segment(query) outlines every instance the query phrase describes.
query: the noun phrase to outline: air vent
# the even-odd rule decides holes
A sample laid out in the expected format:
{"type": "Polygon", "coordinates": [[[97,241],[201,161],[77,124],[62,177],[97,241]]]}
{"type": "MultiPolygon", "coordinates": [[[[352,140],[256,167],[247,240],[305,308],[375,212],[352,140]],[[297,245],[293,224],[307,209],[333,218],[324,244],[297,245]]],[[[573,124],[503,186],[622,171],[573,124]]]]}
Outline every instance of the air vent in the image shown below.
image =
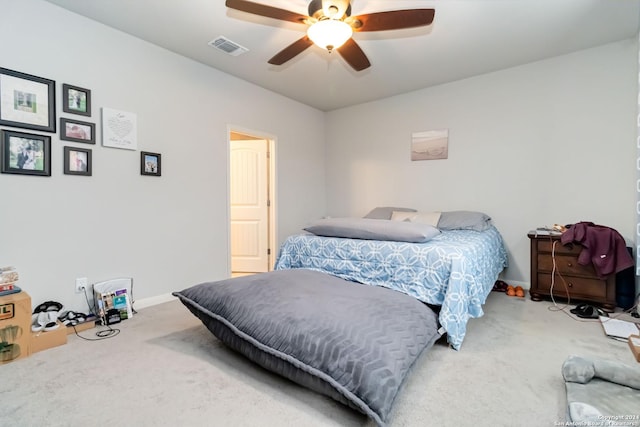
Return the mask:
{"type": "Polygon", "coordinates": [[[237,56],[244,53],[248,51],[248,49],[222,36],[219,36],[207,44],[211,46],[228,54],[233,56],[237,56]]]}

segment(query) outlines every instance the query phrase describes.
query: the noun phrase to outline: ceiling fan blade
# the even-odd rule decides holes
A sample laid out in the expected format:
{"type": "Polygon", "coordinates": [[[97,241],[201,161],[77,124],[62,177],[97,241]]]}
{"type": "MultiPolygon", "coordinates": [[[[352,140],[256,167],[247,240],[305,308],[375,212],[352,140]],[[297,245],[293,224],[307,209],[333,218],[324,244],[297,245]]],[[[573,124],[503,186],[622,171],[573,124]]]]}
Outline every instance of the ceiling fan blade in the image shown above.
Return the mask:
{"type": "Polygon", "coordinates": [[[313,43],[306,35],[290,45],[278,53],[269,60],[268,63],[274,65],[281,65],[286,62],[293,58],[305,50],[313,44],[313,43]]]}
{"type": "Polygon", "coordinates": [[[337,49],[338,52],[353,69],[357,71],[361,71],[367,68],[371,65],[368,59],[358,44],[351,38],[341,46],[341,47],[337,49]]]}
{"type": "Polygon", "coordinates": [[[434,21],[435,9],[410,9],[408,10],[402,10],[388,11],[361,15],[349,18],[344,20],[352,25],[354,31],[379,31],[401,29],[430,25],[434,21]]]}
{"type": "Polygon", "coordinates": [[[286,10],[248,1],[244,0],[226,0],[226,6],[233,9],[270,18],[304,24],[309,17],[305,15],[303,15],[286,10]]]}

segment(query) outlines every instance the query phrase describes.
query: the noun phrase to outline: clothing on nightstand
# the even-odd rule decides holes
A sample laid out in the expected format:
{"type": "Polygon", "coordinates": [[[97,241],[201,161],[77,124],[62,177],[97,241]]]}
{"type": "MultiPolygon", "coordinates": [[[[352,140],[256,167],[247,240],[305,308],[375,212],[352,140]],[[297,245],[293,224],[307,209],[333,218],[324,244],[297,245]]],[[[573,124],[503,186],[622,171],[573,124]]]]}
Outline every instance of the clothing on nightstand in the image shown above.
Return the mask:
{"type": "Polygon", "coordinates": [[[606,226],[598,225],[591,222],[584,221],[575,224],[562,234],[561,239],[561,243],[565,245],[572,242],[578,243],[584,247],[578,257],[578,263],[584,265],[593,264],[595,270],[599,277],[603,278],[611,274],[619,272],[634,265],[634,261],[627,251],[624,239],[616,230],[606,226]]]}

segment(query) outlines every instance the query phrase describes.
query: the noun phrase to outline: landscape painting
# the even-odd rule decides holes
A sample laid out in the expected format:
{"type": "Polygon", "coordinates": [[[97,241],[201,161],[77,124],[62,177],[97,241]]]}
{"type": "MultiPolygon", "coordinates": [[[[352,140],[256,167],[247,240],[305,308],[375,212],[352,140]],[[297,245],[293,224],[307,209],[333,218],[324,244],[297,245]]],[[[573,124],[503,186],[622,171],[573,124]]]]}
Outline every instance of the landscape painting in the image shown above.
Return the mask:
{"type": "Polygon", "coordinates": [[[448,159],[448,129],[442,130],[435,130],[412,133],[411,161],[423,160],[427,160],[448,159]]]}

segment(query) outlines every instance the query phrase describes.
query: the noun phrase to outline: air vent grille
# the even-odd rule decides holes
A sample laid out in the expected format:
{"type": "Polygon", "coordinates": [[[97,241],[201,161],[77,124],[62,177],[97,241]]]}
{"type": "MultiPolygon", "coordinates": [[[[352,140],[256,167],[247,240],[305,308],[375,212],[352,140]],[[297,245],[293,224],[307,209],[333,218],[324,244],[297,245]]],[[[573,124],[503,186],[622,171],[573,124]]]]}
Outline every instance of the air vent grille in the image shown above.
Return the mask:
{"type": "Polygon", "coordinates": [[[248,49],[230,40],[223,36],[219,36],[207,44],[211,46],[228,54],[233,56],[237,56],[244,53],[248,51],[248,49]]]}

